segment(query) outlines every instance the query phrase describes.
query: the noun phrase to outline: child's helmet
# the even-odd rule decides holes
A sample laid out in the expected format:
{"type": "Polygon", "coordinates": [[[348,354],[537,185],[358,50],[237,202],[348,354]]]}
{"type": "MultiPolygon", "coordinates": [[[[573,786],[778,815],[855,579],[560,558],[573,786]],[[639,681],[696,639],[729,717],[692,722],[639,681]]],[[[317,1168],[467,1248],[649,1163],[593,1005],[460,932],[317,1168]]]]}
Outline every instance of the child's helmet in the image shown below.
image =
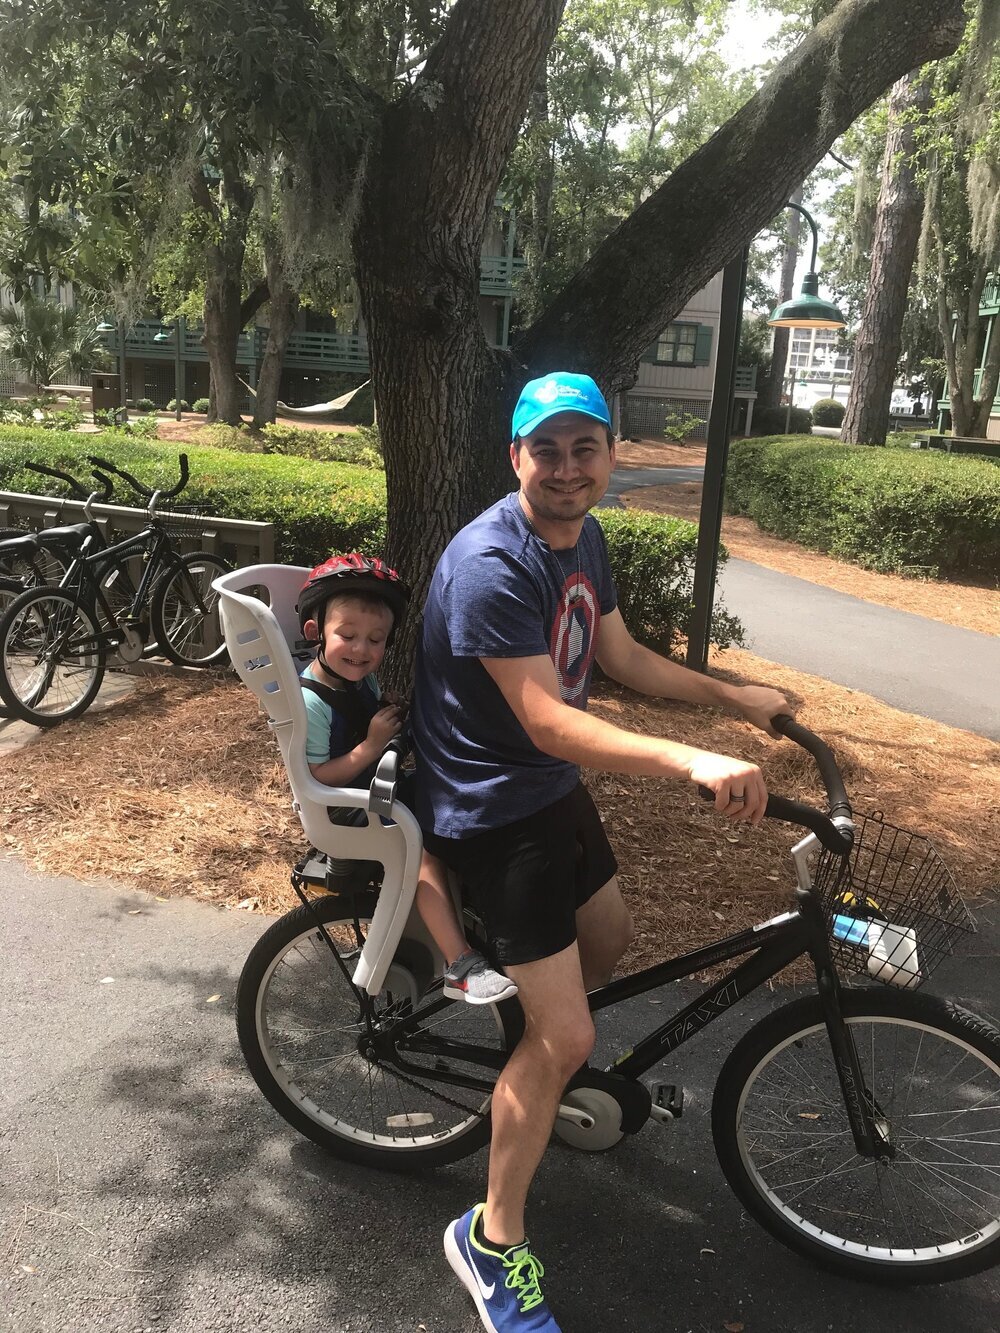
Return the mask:
{"type": "Polygon", "coordinates": [[[347,593],[370,597],[382,601],[388,605],[393,614],[393,633],[404,615],[410,596],[410,590],[394,569],[385,564],[380,558],[351,553],[333,556],[314,568],[303,585],[297,605],[300,625],[303,631],[307,620],[321,620],[324,604],[332,597],[342,593],[347,593]]]}

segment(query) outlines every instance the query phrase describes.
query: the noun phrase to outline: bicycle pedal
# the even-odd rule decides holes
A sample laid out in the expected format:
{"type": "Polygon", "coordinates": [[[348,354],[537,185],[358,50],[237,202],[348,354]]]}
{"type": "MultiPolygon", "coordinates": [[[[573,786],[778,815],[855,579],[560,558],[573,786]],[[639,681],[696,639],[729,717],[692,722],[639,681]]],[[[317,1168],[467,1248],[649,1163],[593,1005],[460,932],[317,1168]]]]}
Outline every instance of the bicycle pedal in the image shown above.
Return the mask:
{"type": "Polygon", "coordinates": [[[649,1085],[651,1100],[650,1116],[662,1124],[681,1118],[683,1113],[684,1091],[675,1085],[666,1083],[657,1083],[649,1085]]]}

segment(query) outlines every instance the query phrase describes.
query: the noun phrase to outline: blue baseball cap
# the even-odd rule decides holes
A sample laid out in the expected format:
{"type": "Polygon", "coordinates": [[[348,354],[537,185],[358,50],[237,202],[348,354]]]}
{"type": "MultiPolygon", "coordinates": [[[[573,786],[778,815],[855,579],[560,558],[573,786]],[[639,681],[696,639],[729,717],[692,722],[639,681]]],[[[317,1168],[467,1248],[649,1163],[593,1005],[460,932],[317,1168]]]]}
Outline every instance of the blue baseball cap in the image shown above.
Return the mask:
{"type": "Polygon", "coordinates": [[[512,439],[531,434],[549,417],[566,412],[576,412],[598,420],[610,429],[611,421],[609,409],[603,395],[594,380],[589,376],[557,371],[528,382],[523,388],[512,417],[512,439]]]}

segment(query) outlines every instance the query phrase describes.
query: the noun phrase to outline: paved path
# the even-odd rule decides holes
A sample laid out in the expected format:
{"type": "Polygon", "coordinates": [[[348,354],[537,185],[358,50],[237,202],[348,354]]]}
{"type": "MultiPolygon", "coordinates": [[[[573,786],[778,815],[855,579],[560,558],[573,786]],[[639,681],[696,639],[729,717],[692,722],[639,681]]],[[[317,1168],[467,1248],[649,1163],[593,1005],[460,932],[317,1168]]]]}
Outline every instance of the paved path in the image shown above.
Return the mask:
{"type": "MultiPolygon", "coordinates": [[[[165,902],[119,889],[31,879],[13,862],[0,860],[0,1292],[0,1331],[19,1333],[483,1333],[467,1297],[452,1276],[440,1251],[443,1226],[483,1193],[485,1153],[438,1171],[394,1175],[338,1162],[296,1134],[263,1101],[244,1068],[233,1030],[234,991],[242,960],[268,921],[183,900],[165,902]]],[[[826,1333],[872,1328],[937,1333],[943,1327],[984,1332],[996,1327],[1000,1274],[996,1272],[940,1288],[898,1292],[836,1279],[791,1254],[749,1221],[725,1184],[711,1149],[709,1102],[721,1055],[756,1013],[789,997],[779,989],[721,1019],[684,1050],[685,1118],[668,1128],[650,1125],[608,1154],[581,1154],[557,1144],[546,1155],[532,1199],[532,1235],[547,1267],[546,1287],[566,1333],[708,1333],[738,1322],[750,1333],[826,1333]]],[[[599,1017],[600,1059],[658,1024],[682,988],[676,986],[599,1017]]],[[[962,991],[976,1008],[996,1009],[996,910],[991,930],[974,941],[977,957],[962,965],[962,991]]]]}
{"type": "Polygon", "coordinates": [[[760,656],[869,694],[895,707],[1000,741],[1000,639],[872,603],[742,560],[730,559],[720,574],[720,588],[727,608],[741,619],[747,630],[747,647],[760,656]]]}
{"type": "MultiPolygon", "coordinates": [[[[747,631],[747,646],[760,656],[867,693],[900,709],[1000,741],[1000,639],[866,601],[750,562],[731,558],[720,575],[720,589],[727,608],[741,619],[747,631]]],[[[622,493],[641,487],[702,480],[702,468],[657,467],[616,471],[604,503],[618,508],[622,493]]]]}

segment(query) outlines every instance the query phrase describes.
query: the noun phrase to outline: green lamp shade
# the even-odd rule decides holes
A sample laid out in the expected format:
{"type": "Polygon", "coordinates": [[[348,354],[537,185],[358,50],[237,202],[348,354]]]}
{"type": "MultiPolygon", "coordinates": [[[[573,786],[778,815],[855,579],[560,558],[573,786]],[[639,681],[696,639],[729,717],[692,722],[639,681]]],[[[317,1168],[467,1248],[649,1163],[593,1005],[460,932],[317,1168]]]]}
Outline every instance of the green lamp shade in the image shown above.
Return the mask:
{"type": "Polygon", "coordinates": [[[162,328],[153,336],[153,342],[162,343],[170,340],[172,336],[172,330],[166,328],[162,328]]]}
{"type": "Polygon", "coordinates": [[[116,332],[116,326],[103,319],[97,326],[97,332],[103,334],[116,332]]]}
{"type": "Polygon", "coordinates": [[[776,308],[768,320],[768,324],[775,327],[796,328],[844,328],[847,322],[837,306],[820,298],[818,294],[818,277],[815,272],[805,274],[799,296],[783,303],[776,308]]]}

